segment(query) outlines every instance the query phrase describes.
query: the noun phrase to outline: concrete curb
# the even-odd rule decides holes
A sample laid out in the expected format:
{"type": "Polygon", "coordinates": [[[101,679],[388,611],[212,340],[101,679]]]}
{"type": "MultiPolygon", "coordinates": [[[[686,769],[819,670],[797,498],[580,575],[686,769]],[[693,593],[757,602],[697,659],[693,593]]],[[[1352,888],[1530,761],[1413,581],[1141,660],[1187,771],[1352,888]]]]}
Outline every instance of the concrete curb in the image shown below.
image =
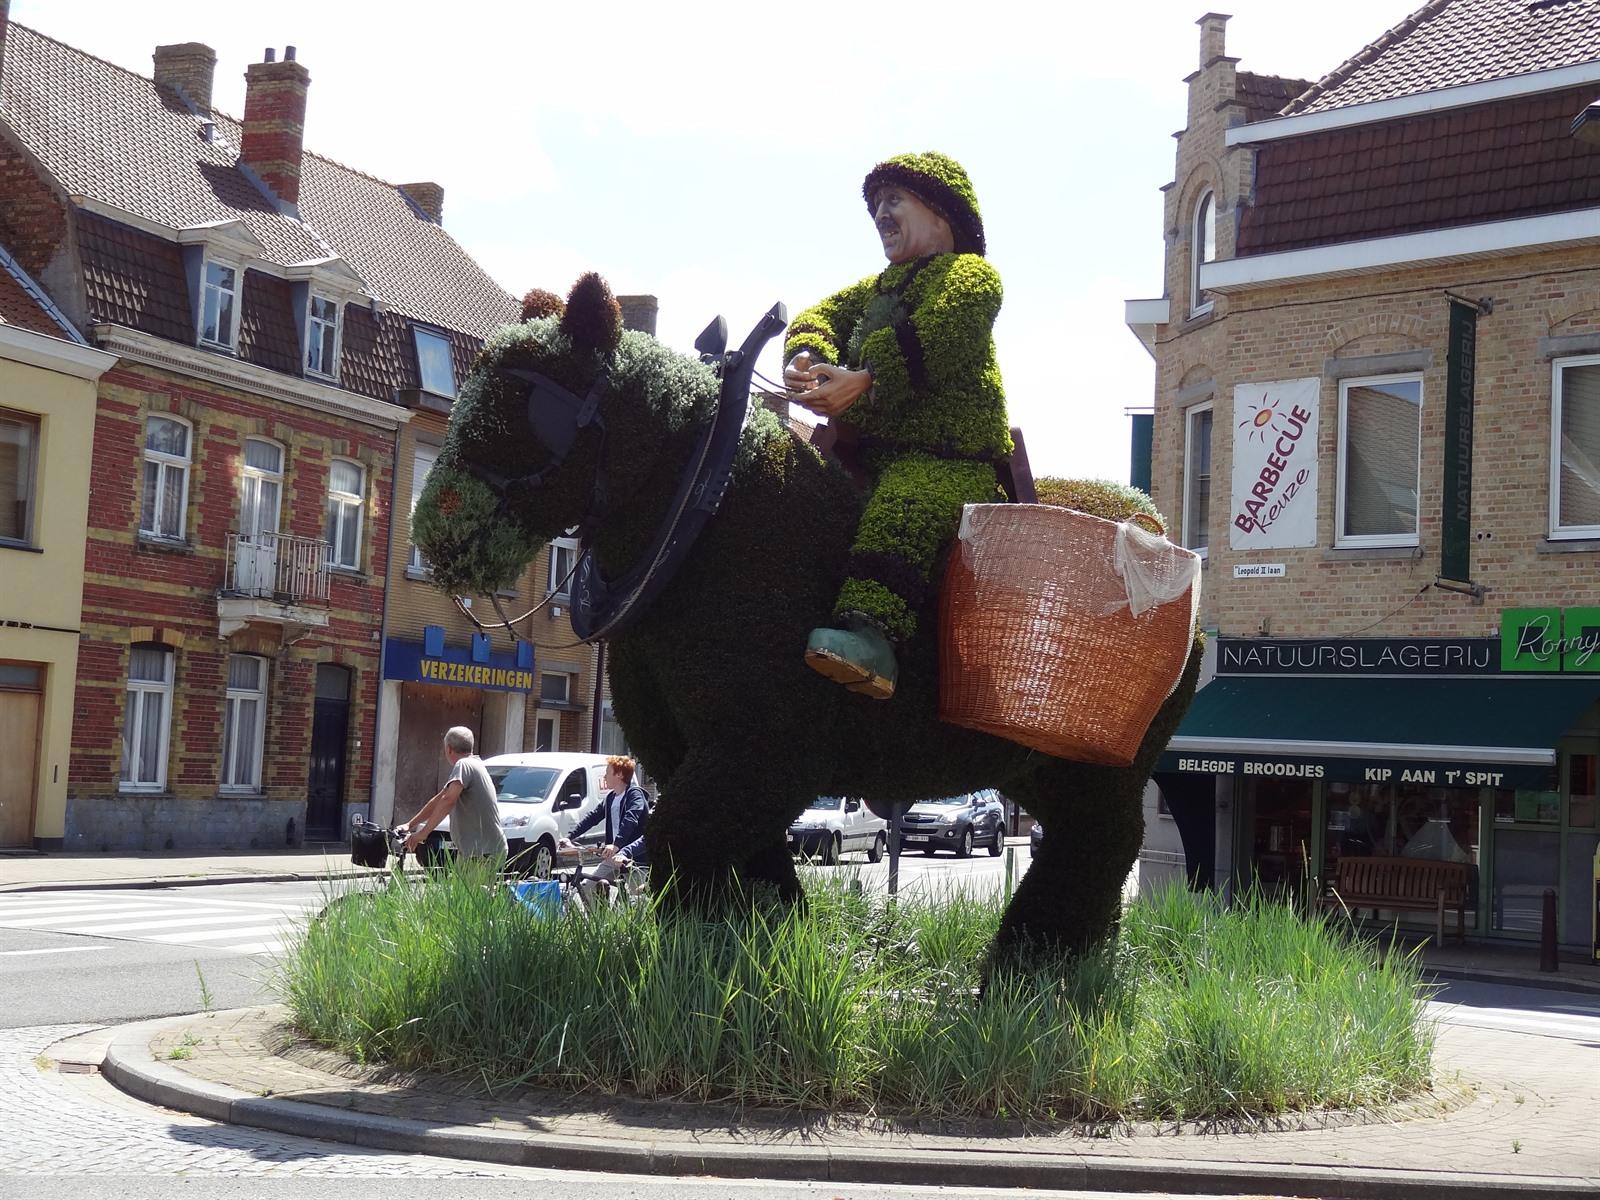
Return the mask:
{"type": "Polygon", "coordinates": [[[1600,1178],[1452,1174],[1447,1172],[1262,1163],[1217,1163],[1050,1153],[928,1152],[873,1148],[714,1146],[699,1143],[583,1138],[446,1126],[252,1094],[198,1078],[152,1057],[149,1043],[162,1032],[204,1019],[190,1015],[136,1023],[116,1030],[100,1070],[111,1083],[138,1099],[218,1121],[383,1150],[520,1166],[666,1176],[705,1175],[721,1177],[936,1186],[970,1186],[1188,1194],[1260,1193],[1353,1200],[1457,1200],[1461,1197],[1535,1196],[1547,1200],[1597,1200],[1600,1178]]]}
{"type": "MultiPolygon", "coordinates": [[[[340,872],[331,876],[325,871],[312,871],[253,874],[155,877],[138,877],[126,879],[76,880],[0,886],[0,894],[87,890],[129,890],[251,883],[298,882],[320,882],[330,880],[365,879],[388,875],[387,869],[373,869],[365,871],[340,872]]],[[[408,867],[405,872],[409,876],[422,874],[420,868],[408,867]]]]}
{"type": "Polygon", "coordinates": [[[1491,984],[1498,984],[1544,990],[1564,991],[1600,995],[1600,983],[1557,973],[1522,973],[1442,965],[1437,966],[1425,963],[1421,966],[1423,975],[1444,979],[1491,984]]]}

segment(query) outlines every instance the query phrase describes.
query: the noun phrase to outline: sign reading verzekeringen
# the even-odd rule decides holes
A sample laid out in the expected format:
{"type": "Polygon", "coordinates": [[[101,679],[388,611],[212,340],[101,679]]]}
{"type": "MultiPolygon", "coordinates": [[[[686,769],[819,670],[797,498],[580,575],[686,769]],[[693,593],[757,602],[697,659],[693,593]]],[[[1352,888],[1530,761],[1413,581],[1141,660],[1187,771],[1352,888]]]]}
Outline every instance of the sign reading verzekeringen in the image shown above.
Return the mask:
{"type": "Polygon", "coordinates": [[[1316,546],[1319,377],[1236,385],[1233,400],[1234,439],[1230,523],[1230,548],[1243,551],[1316,546]]]}

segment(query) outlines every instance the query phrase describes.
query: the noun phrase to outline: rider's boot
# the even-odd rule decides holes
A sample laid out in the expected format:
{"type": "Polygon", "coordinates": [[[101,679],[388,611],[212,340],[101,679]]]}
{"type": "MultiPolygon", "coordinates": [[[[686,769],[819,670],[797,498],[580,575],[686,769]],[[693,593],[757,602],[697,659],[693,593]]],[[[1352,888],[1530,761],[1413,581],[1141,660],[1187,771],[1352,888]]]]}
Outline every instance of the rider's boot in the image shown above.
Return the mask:
{"type": "Polygon", "coordinates": [[[858,613],[849,613],[844,618],[845,628],[819,627],[811,631],[805,654],[806,663],[821,674],[855,692],[877,699],[888,700],[894,693],[897,674],[897,662],[894,648],[882,627],[870,618],[858,613]]]}

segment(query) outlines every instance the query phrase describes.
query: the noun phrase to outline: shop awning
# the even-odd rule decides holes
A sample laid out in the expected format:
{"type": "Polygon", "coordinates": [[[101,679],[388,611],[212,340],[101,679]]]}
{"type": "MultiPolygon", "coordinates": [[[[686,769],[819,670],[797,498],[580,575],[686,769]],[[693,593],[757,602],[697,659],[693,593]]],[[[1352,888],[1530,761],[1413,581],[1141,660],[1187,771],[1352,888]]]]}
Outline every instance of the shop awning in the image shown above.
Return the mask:
{"type": "Polygon", "coordinates": [[[1600,677],[1516,677],[1408,679],[1250,676],[1217,678],[1199,692],[1162,758],[1161,769],[1252,774],[1302,774],[1315,778],[1390,778],[1373,771],[1424,763],[1428,772],[1464,774],[1469,767],[1472,780],[1450,779],[1452,783],[1532,786],[1525,773],[1555,766],[1556,744],[1600,694],[1600,677]],[[1337,770],[1252,769],[1248,764],[1273,759],[1310,765],[1338,759],[1337,770]],[[1521,778],[1478,780],[1479,766],[1504,770],[1521,778]]]}

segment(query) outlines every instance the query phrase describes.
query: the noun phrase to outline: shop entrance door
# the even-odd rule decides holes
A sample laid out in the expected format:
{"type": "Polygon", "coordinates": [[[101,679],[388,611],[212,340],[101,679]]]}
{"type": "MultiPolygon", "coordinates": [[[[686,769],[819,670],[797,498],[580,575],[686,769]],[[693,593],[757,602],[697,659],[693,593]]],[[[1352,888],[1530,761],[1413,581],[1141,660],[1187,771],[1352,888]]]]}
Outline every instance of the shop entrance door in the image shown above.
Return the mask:
{"type": "Polygon", "coordinates": [[[306,821],[307,838],[313,840],[338,840],[341,834],[340,817],[344,793],[349,722],[349,670],[333,664],[319,664],[316,677],[306,821]]]}
{"type": "Polygon", "coordinates": [[[1252,849],[1252,864],[1255,878],[1264,892],[1285,897],[1302,896],[1313,850],[1313,797],[1315,784],[1311,780],[1291,779],[1259,779],[1246,787],[1242,816],[1252,849]]]}
{"type": "Polygon", "coordinates": [[[41,722],[42,695],[36,692],[0,690],[0,848],[32,847],[34,807],[37,785],[38,740],[41,722]]]}

